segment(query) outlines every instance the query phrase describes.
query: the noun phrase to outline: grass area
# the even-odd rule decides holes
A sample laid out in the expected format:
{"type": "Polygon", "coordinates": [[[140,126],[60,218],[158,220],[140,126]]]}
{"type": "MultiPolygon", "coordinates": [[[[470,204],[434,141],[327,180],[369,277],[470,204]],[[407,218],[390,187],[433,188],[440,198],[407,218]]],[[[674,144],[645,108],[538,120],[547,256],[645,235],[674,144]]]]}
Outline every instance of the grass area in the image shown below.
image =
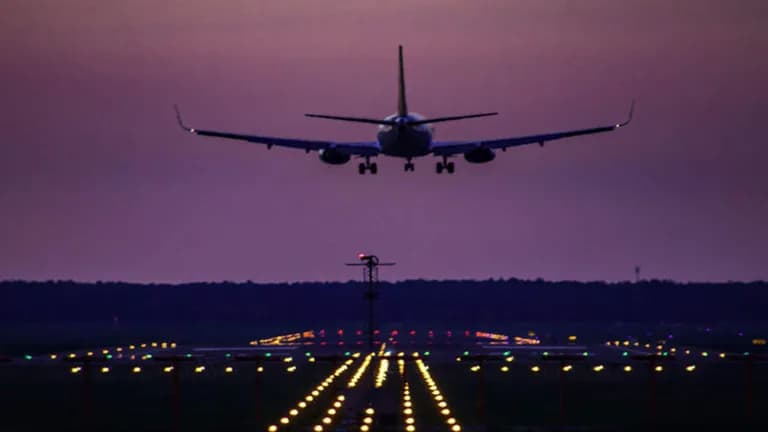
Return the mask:
{"type": "Polygon", "coordinates": [[[747,422],[745,414],[745,386],[743,365],[724,363],[699,368],[693,373],[683,372],[681,364],[674,370],[669,369],[655,376],[655,420],[651,422],[649,413],[650,384],[648,371],[638,368],[629,374],[619,370],[610,370],[597,374],[585,367],[577,366],[563,378],[557,364],[543,364],[541,373],[534,374],[526,367],[513,367],[506,373],[500,372],[498,364],[486,365],[484,374],[470,372],[466,364],[436,364],[431,367],[433,375],[448,396],[455,413],[467,424],[490,424],[495,429],[518,426],[555,428],[564,424],[575,427],[616,430],[707,430],[716,425],[728,425],[731,430],[768,430],[768,420],[761,414],[768,398],[768,367],[755,368],[753,375],[753,422],[747,422]],[[560,418],[561,388],[565,418],[560,418]]]}
{"type": "MultiPolygon", "coordinates": [[[[84,414],[83,375],[69,373],[68,365],[48,366],[0,366],[0,403],[4,413],[0,420],[0,431],[57,430],[98,430],[121,431],[149,430],[154,431],[171,430],[174,423],[174,388],[171,374],[163,373],[160,364],[148,363],[141,374],[132,374],[127,365],[114,366],[109,374],[91,371],[88,389],[88,411],[84,414]]],[[[274,423],[310,389],[332,370],[332,365],[320,363],[299,367],[293,374],[285,373],[281,365],[266,365],[264,373],[257,373],[255,365],[233,362],[234,373],[225,375],[223,364],[215,369],[211,365],[203,374],[195,374],[190,366],[185,367],[179,378],[181,431],[265,431],[268,424],[274,423]]]]}

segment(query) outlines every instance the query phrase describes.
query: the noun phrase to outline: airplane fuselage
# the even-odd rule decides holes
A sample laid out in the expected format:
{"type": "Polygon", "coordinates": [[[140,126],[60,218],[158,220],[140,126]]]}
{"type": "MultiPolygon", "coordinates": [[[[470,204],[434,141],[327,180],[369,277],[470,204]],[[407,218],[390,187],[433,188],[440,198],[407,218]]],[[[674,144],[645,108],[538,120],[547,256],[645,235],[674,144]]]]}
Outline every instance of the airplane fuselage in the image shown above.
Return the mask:
{"type": "Polygon", "coordinates": [[[399,157],[408,159],[427,155],[431,153],[431,147],[434,129],[429,124],[413,125],[407,125],[408,121],[415,121],[422,120],[423,117],[414,113],[410,113],[406,116],[390,115],[384,119],[388,121],[395,121],[399,125],[380,125],[377,135],[377,138],[382,154],[395,157],[399,157]]]}

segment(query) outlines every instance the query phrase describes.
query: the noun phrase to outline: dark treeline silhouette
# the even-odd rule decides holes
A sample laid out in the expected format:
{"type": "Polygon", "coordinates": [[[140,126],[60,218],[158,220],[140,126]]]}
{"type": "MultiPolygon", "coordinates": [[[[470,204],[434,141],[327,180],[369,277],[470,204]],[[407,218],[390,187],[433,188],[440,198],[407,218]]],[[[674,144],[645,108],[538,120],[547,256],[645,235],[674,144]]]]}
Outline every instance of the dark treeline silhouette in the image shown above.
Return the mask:
{"type": "MultiPolygon", "coordinates": [[[[768,282],[680,283],[656,280],[618,283],[527,280],[445,281],[413,280],[381,284],[377,308],[387,321],[447,323],[456,322],[678,322],[682,323],[721,322],[755,323],[768,321],[768,282]]],[[[232,283],[140,284],[116,282],[83,283],[68,281],[31,282],[21,281],[0,282],[0,323],[23,323],[111,321],[116,316],[123,322],[166,322],[209,321],[263,323],[292,321],[306,323],[328,321],[360,320],[364,317],[363,284],[359,282],[255,283],[232,283]]]]}

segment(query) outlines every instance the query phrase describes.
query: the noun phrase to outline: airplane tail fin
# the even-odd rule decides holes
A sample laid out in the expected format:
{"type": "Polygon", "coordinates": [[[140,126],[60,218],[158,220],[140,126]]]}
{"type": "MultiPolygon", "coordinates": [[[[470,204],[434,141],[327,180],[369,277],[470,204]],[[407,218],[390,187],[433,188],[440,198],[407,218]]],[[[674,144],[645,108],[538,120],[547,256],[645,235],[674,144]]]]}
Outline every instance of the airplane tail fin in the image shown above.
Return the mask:
{"type": "Polygon", "coordinates": [[[398,116],[406,116],[408,113],[407,107],[406,98],[404,71],[403,49],[402,45],[399,45],[399,52],[398,50],[399,58],[399,65],[398,100],[398,109],[397,107],[398,116]]]}
{"type": "MultiPolygon", "coordinates": [[[[382,120],[369,118],[342,116],[319,114],[305,114],[306,117],[329,119],[352,122],[394,126],[399,125],[405,125],[414,126],[424,124],[452,121],[464,119],[496,115],[499,113],[493,112],[483,113],[453,116],[419,120],[408,120],[402,119],[401,123],[391,120],[382,120]]],[[[398,97],[397,116],[404,117],[408,115],[405,84],[404,69],[403,48],[401,44],[398,47],[398,61],[399,65],[398,84],[398,97]]]]}

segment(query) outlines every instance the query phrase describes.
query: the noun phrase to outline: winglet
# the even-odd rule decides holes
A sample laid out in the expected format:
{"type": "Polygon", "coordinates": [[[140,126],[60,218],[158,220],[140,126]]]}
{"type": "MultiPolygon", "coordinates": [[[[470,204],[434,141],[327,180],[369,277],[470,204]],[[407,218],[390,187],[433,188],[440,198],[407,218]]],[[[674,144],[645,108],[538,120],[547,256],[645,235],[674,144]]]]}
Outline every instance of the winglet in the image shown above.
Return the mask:
{"type": "Polygon", "coordinates": [[[635,99],[633,99],[629,111],[627,120],[624,122],[616,125],[616,128],[622,127],[628,125],[632,121],[635,104],[635,99]]]}
{"type": "Polygon", "coordinates": [[[193,128],[188,127],[184,125],[180,112],[177,105],[174,105],[174,109],[176,113],[177,121],[179,125],[182,129],[192,133],[195,133],[195,129],[193,128]]]}

